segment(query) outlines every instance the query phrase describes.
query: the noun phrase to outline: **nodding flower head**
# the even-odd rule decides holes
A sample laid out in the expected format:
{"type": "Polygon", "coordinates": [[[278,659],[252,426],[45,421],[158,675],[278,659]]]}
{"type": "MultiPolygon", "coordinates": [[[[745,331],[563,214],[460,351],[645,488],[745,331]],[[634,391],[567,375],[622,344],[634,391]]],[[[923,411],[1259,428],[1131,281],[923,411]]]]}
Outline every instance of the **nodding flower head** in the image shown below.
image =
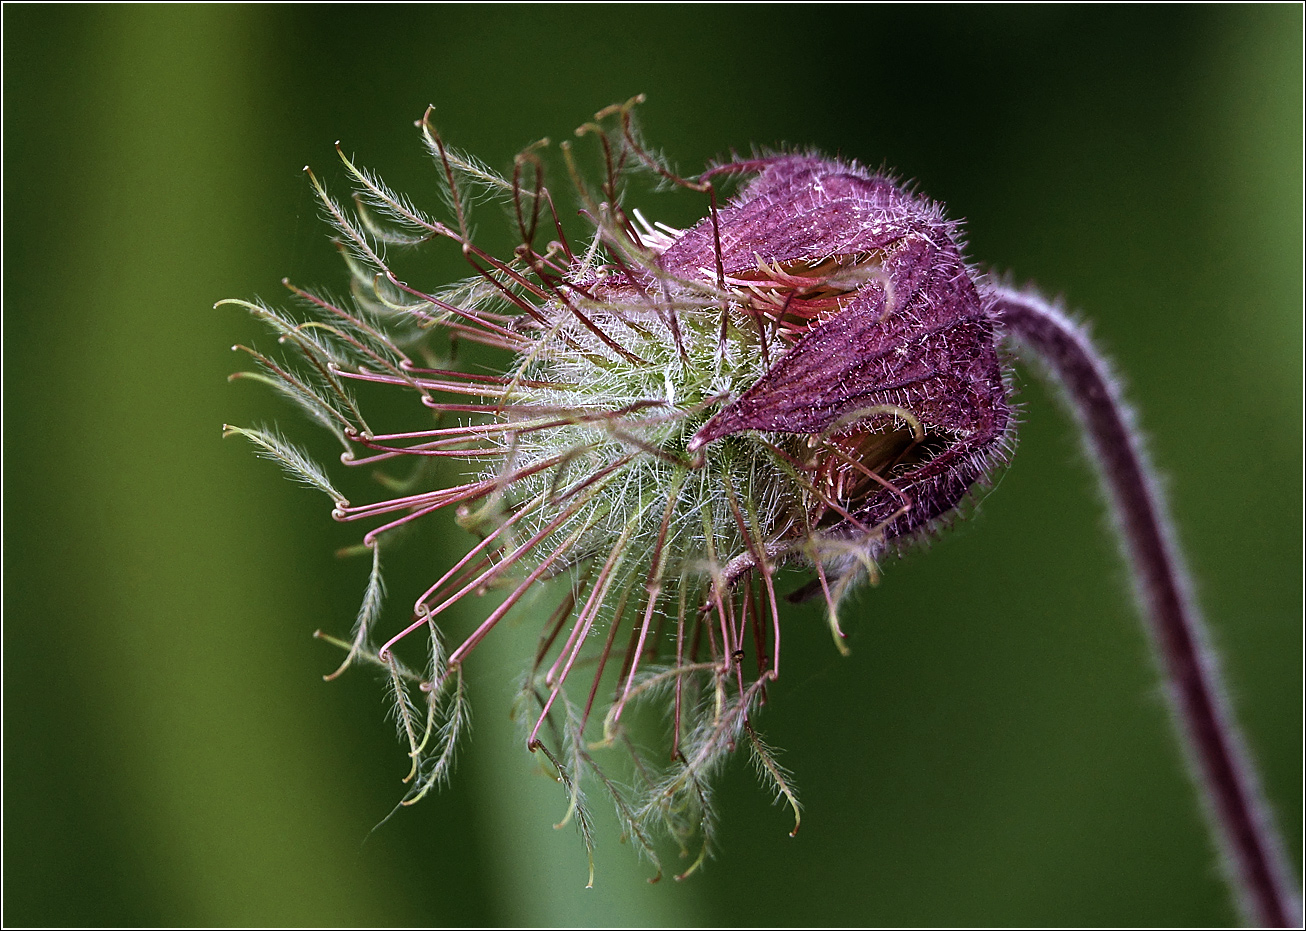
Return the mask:
{"type": "Polygon", "coordinates": [[[583,244],[567,238],[536,147],[520,154],[508,179],[448,147],[425,118],[419,124],[446,191],[447,217],[432,217],[344,158],[357,189],[349,212],[313,180],[352,273],[352,299],[343,303],[292,288],[312,318],[304,323],[263,305],[237,301],[275,329],[294,362],[246,349],[269,380],[341,440],[346,465],[462,462],[466,478],[451,487],[428,487],[435,470],[419,469],[401,495],[361,505],[345,500],[323,470],[274,432],[233,427],[295,476],[332,496],[336,520],[373,522],[363,539],[373,570],[344,663],[367,660],[388,672],[411,761],[409,803],[447,776],[466,710],[462,666],[509,610],[538,612],[543,628],[522,689],[530,749],[546,755],[570,794],[569,812],[590,842],[583,788],[591,776],[613,798],[628,835],[656,864],[657,834],[669,834],[696,869],[709,849],[711,776],[729,753],[744,743],[763,777],[800,814],[789,778],[753,727],[768,684],[781,674],[783,616],[776,572],[784,565],[808,571],[810,580],[788,598],[823,596],[840,650],[839,601],[856,581],[877,578],[877,561],[944,521],[1004,457],[1012,419],[986,295],[940,208],[879,173],[815,155],[784,154],[718,164],[692,180],[678,177],[640,142],[627,105],[604,111],[577,133],[596,138],[602,174],[588,186],[567,143],[561,148],[591,234],[583,244]],[[476,542],[415,600],[408,620],[381,634],[381,558],[405,525],[448,507],[476,542]],[[396,275],[386,252],[432,240],[450,240],[472,265],[472,278],[426,290],[396,275]],[[700,193],[706,217],[687,231],[648,221],[625,201],[629,179],[638,174],[700,193]],[[407,391],[432,417],[424,429],[388,433],[367,423],[350,388],[364,382],[407,391]],[[468,204],[488,195],[504,202],[521,241],[511,257],[497,257],[479,248],[469,233],[468,204]],[[501,352],[502,375],[458,371],[442,358],[436,340],[479,342],[501,352]],[[503,597],[476,629],[453,636],[442,616],[457,601],[492,589],[503,597]],[[664,745],[655,753],[640,752],[628,734],[635,707],[656,702],[664,745]],[[427,644],[426,668],[412,668],[397,656],[399,642],[420,633],[427,644]],[[717,184],[743,182],[729,202],[718,202],[717,184]]]}

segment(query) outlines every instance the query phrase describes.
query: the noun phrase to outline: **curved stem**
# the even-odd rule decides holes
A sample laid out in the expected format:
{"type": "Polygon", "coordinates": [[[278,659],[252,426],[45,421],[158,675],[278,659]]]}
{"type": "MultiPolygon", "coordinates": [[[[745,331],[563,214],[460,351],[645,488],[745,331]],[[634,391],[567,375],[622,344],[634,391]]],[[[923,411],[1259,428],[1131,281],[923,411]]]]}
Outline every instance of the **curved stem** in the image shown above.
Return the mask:
{"type": "Polygon", "coordinates": [[[1225,856],[1225,866],[1244,916],[1255,925],[1285,927],[1300,924],[1300,907],[1293,890],[1290,867],[1229,706],[1215,659],[1198,613],[1189,596],[1186,574],[1164,511],[1164,504],[1128,411],[1105,363],[1079,327],[1035,294],[997,288],[994,313],[1010,339],[1042,362],[1062,388],[1079,422],[1109,498],[1148,627],[1170,686],[1171,706],[1225,856]]]}

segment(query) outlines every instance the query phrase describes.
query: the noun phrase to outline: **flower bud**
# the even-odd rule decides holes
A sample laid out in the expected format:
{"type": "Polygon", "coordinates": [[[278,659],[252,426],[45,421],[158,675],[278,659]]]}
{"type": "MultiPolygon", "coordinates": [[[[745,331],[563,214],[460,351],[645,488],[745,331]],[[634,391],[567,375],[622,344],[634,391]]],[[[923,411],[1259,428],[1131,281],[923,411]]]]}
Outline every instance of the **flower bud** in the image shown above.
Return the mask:
{"type": "Polygon", "coordinates": [[[387,671],[412,762],[409,803],[448,776],[467,709],[462,667],[507,612],[546,604],[538,649],[523,685],[530,749],[546,756],[569,793],[568,811],[589,838],[582,785],[588,776],[611,795],[629,836],[654,861],[660,831],[701,863],[708,849],[712,775],[731,751],[746,744],[765,780],[800,813],[793,786],[752,723],[781,666],[782,623],[776,573],[784,566],[805,568],[817,578],[797,595],[823,593],[839,648],[838,601],[856,581],[877,574],[876,559],[946,519],[1003,458],[1012,422],[991,313],[940,207],[855,164],[802,154],[720,164],[692,182],[677,177],[638,141],[627,106],[609,109],[581,131],[598,139],[604,171],[596,196],[564,148],[593,237],[577,247],[564,234],[536,147],[521,153],[510,181],[449,148],[424,119],[419,125],[446,187],[449,217],[429,216],[345,159],[357,188],[351,213],[315,183],[352,273],[352,300],[342,303],[293,288],[312,319],[304,323],[264,306],[240,302],[275,331],[292,358],[276,360],[251,349],[260,380],[273,383],[341,441],[346,466],[463,461],[465,482],[422,490],[434,472],[418,467],[395,498],[354,505],[311,460],[273,433],[235,428],[298,479],[329,494],[337,521],[372,521],[359,549],[373,557],[369,584],[340,670],[358,659],[387,671]],[[377,644],[382,607],[381,556],[411,523],[452,505],[459,524],[480,539],[416,599],[406,621],[377,644]],[[628,176],[640,167],[705,195],[707,217],[687,231],[650,223],[621,202],[628,176]],[[468,259],[473,278],[425,291],[396,274],[385,255],[429,240],[447,240],[468,259]],[[426,429],[383,432],[365,420],[350,388],[361,383],[406,391],[436,418],[426,429]],[[481,195],[501,198],[514,218],[521,243],[510,258],[479,249],[469,231],[468,206],[481,195]],[[477,628],[450,636],[444,612],[465,597],[493,590],[507,592],[477,628]],[[439,357],[464,340],[500,350],[502,374],[461,371],[439,357]],[[629,708],[651,702],[665,728],[658,753],[641,752],[627,731],[629,708]],[[429,642],[425,670],[413,669],[398,657],[405,639],[423,631],[429,642]],[[752,176],[735,198],[718,208],[715,184],[731,176],[752,176]]]}

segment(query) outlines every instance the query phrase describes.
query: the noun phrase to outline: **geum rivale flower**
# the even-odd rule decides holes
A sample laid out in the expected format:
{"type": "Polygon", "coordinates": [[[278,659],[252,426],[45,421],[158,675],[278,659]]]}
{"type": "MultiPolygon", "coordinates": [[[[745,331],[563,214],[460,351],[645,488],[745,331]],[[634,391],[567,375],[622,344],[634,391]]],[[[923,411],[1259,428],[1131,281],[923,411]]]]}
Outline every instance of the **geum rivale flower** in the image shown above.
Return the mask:
{"type": "Polygon", "coordinates": [[[352,272],[352,300],[340,303],[294,288],[314,319],[302,324],[264,305],[245,303],[300,357],[295,365],[249,350],[261,373],[339,437],[349,465],[454,459],[468,464],[467,481],[366,504],[351,504],[307,457],[271,431],[237,429],[299,478],[332,495],[338,521],[379,520],[363,537],[374,567],[342,670],[359,657],[387,669],[411,760],[409,803],[447,776],[466,712],[462,666],[508,611],[525,603],[547,617],[525,685],[530,748],[546,755],[565,785],[587,845],[591,830],[582,787],[591,775],[610,794],[628,835],[656,864],[656,829],[665,828],[698,867],[709,847],[711,775],[738,744],[746,745],[764,779],[800,814],[792,784],[752,725],[767,687],[781,672],[783,629],[776,571],[785,565],[809,569],[811,580],[788,597],[823,596],[840,650],[839,603],[857,581],[877,578],[877,562],[945,522],[1006,457],[1013,422],[991,303],[940,207],[877,172],[812,154],[771,155],[717,164],[692,181],[679,178],[639,141],[626,106],[605,111],[578,132],[597,137],[604,170],[596,192],[585,184],[569,146],[562,147],[593,237],[576,247],[566,235],[536,147],[519,156],[510,180],[446,146],[425,117],[419,125],[445,185],[450,217],[435,220],[344,158],[358,189],[350,212],[314,182],[352,272]],[[480,541],[415,600],[409,624],[380,638],[381,554],[404,525],[448,507],[480,541]],[[422,290],[393,272],[386,251],[444,238],[461,248],[475,276],[439,290],[422,290]],[[687,231],[650,222],[624,204],[627,181],[638,173],[701,193],[707,216],[687,231]],[[405,388],[437,417],[430,428],[385,434],[368,426],[350,389],[360,382],[405,388]],[[509,259],[479,249],[468,230],[468,204],[487,194],[507,203],[521,243],[509,259]],[[437,334],[502,350],[503,375],[456,371],[439,360],[430,342],[437,334]],[[463,597],[492,589],[505,595],[479,626],[451,647],[440,617],[463,597]],[[633,706],[661,702],[667,743],[659,754],[639,751],[625,723],[633,706]],[[396,656],[399,641],[425,630],[430,659],[419,673],[396,656]],[[616,778],[605,771],[610,746],[624,747],[634,762],[616,778]],[[718,206],[717,184],[738,181],[738,194],[718,206]]]}

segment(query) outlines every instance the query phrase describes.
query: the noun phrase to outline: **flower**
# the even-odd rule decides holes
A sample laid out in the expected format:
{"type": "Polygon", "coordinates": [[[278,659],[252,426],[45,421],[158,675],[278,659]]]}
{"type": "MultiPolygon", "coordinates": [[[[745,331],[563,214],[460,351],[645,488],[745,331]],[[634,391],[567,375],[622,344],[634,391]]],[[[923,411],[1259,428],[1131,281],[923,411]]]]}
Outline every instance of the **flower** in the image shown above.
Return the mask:
{"type": "Polygon", "coordinates": [[[840,650],[839,602],[857,581],[878,578],[877,562],[945,522],[1004,459],[1013,424],[991,308],[941,208],[883,175],[814,154],[779,154],[718,164],[691,181],[678,177],[643,145],[631,120],[631,103],[603,111],[577,133],[596,137],[604,168],[597,192],[585,184],[570,145],[562,148],[593,236],[580,248],[565,235],[537,146],[519,155],[510,180],[446,146],[425,116],[419,125],[445,184],[450,217],[434,219],[341,155],[358,188],[350,213],[313,179],[352,273],[352,299],[345,303],[293,288],[314,319],[302,323],[264,305],[237,301],[272,327],[297,358],[293,364],[247,349],[268,381],[337,435],[348,465],[457,460],[469,468],[464,482],[356,505],[335,489],[325,472],[273,431],[235,428],[299,479],[331,495],[337,521],[379,521],[362,537],[374,568],[344,663],[364,659],[387,669],[411,762],[409,803],[447,777],[467,710],[461,667],[508,611],[550,599],[537,653],[523,683],[522,704],[530,707],[528,747],[547,756],[570,795],[569,810],[590,842],[584,787],[592,779],[611,795],[628,835],[656,864],[659,828],[677,842],[695,870],[710,848],[712,774],[739,744],[745,743],[763,777],[801,818],[790,778],[753,727],[767,687],[781,672],[780,566],[806,567],[814,578],[789,598],[823,596],[840,650]],[[448,507],[479,541],[415,600],[408,624],[380,639],[381,557],[406,525],[448,507]],[[687,231],[651,222],[625,204],[629,179],[641,173],[704,195],[707,217],[687,231]],[[386,251],[446,239],[460,247],[475,276],[439,290],[421,290],[394,273],[386,251]],[[404,389],[436,416],[433,426],[387,433],[370,427],[350,389],[364,383],[404,389]],[[468,205],[486,195],[507,203],[521,243],[510,258],[497,258],[473,242],[468,205]],[[440,620],[450,605],[491,589],[507,592],[481,625],[451,648],[440,620]],[[433,349],[439,335],[500,350],[502,375],[454,370],[433,349]],[[631,708],[656,703],[663,711],[666,756],[641,752],[630,735],[631,708]],[[427,668],[416,671],[396,655],[401,642],[423,630],[429,645],[427,668]],[[727,204],[718,205],[717,183],[749,178],[727,204]],[[614,747],[630,760],[619,778],[607,773],[614,747]]]}

